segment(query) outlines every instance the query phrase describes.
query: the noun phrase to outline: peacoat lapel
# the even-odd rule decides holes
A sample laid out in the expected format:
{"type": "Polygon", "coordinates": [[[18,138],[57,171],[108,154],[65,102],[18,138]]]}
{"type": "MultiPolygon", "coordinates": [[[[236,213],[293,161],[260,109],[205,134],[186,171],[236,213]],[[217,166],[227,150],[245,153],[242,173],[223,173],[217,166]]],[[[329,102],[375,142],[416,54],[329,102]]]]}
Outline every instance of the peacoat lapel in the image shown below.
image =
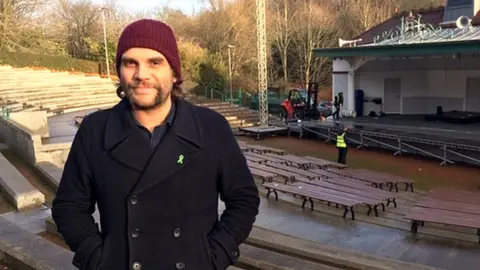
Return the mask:
{"type": "Polygon", "coordinates": [[[183,100],[178,100],[176,103],[176,109],[175,118],[170,129],[165,135],[160,144],[153,151],[150,146],[140,135],[126,116],[122,114],[122,108],[125,112],[125,104],[120,103],[108,121],[105,136],[105,143],[106,147],[111,149],[111,154],[112,158],[129,167],[142,172],[141,176],[133,190],[134,193],[139,193],[161,182],[181,169],[186,168],[189,164],[193,163],[198,156],[202,147],[202,133],[198,118],[193,105],[183,100]]]}
{"type": "Polygon", "coordinates": [[[106,150],[110,152],[110,157],[125,166],[140,172],[144,170],[153,151],[147,141],[142,138],[137,127],[130,117],[129,105],[127,100],[122,100],[113,108],[112,112],[107,119],[104,138],[104,146],[106,150]]]}

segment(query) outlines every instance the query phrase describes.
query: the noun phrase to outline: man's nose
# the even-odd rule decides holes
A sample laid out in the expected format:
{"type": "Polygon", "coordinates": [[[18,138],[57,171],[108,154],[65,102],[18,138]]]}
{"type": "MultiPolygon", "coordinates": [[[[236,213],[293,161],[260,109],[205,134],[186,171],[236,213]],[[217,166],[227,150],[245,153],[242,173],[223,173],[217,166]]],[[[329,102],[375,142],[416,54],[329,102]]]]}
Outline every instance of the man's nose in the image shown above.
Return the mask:
{"type": "Polygon", "coordinates": [[[135,79],[139,80],[140,81],[147,80],[149,77],[149,68],[144,65],[138,65],[136,71],[135,75],[135,79]]]}

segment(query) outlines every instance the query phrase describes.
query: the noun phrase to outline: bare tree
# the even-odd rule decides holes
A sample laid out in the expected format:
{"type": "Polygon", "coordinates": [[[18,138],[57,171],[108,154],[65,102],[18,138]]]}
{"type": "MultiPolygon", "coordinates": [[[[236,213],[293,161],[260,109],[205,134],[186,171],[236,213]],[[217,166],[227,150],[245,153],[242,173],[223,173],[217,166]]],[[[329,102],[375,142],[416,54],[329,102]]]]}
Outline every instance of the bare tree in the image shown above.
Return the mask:
{"type": "Polygon", "coordinates": [[[335,17],[326,3],[314,4],[310,1],[304,1],[299,18],[295,23],[297,27],[295,37],[295,45],[294,50],[298,56],[297,67],[297,74],[301,76],[301,81],[307,86],[313,79],[317,81],[325,80],[326,75],[331,71],[327,66],[327,59],[314,57],[314,49],[319,48],[329,47],[333,46],[336,41],[336,32],[334,28],[335,17]]]}
{"type": "Polygon", "coordinates": [[[29,46],[30,36],[35,36],[39,33],[33,30],[40,30],[40,27],[34,23],[32,23],[32,19],[34,18],[36,9],[46,3],[46,0],[0,0],[0,49],[5,50],[13,50],[30,51],[31,47],[29,46]]]}
{"type": "Polygon", "coordinates": [[[279,51],[282,63],[283,78],[285,86],[288,82],[288,78],[289,70],[288,61],[289,49],[293,39],[294,28],[294,24],[295,18],[298,13],[296,8],[292,5],[292,1],[288,0],[276,0],[271,4],[272,10],[272,21],[270,24],[269,33],[272,37],[273,44],[277,49],[279,51]]]}

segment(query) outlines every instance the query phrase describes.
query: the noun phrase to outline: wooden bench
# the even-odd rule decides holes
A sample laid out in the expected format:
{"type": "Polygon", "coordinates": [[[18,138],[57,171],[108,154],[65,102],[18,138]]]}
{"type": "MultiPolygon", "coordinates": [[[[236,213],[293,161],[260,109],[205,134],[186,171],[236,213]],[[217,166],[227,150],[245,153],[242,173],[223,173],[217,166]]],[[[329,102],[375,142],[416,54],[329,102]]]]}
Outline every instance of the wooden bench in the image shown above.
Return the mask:
{"type": "Polygon", "coordinates": [[[278,176],[280,176],[284,178],[286,183],[289,181],[293,182],[295,179],[295,174],[285,171],[277,169],[263,165],[256,163],[251,162],[247,160],[247,164],[249,168],[251,168],[274,174],[278,176]]]}
{"type": "Polygon", "coordinates": [[[456,202],[461,202],[478,205],[480,206],[480,192],[463,190],[459,189],[451,188],[434,188],[429,191],[428,197],[433,198],[449,201],[456,202]]]}
{"type": "MultiPolygon", "coordinates": [[[[323,182],[320,180],[307,182],[300,182],[302,183],[297,182],[288,184],[288,185],[295,186],[300,188],[307,189],[319,193],[325,194],[331,196],[337,196],[343,198],[351,199],[359,202],[364,205],[368,207],[367,215],[370,215],[373,210],[376,217],[379,214],[377,209],[379,205],[382,206],[383,211],[385,211],[385,206],[382,200],[377,198],[365,197],[335,189],[332,189],[321,185],[319,182],[323,182]]],[[[329,206],[330,206],[330,202],[327,202],[329,206]]],[[[338,204],[336,206],[338,209],[338,204]]]]}
{"type": "Polygon", "coordinates": [[[480,243],[480,215],[474,215],[470,214],[444,210],[438,209],[427,208],[416,206],[415,205],[405,216],[406,219],[411,220],[411,232],[415,234],[418,232],[418,225],[423,226],[425,222],[429,222],[450,225],[465,227],[470,228],[475,228],[476,232],[479,237],[478,243],[480,243]]]}
{"type": "Polygon", "coordinates": [[[247,142],[241,140],[237,140],[237,143],[242,146],[248,146],[247,143],[247,142]]]}
{"type": "Polygon", "coordinates": [[[480,209],[479,205],[473,204],[466,202],[445,201],[443,200],[427,197],[426,197],[421,200],[414,205],[417,206],[427,208],[431,208],[450,211],[454,211],[462,213],[471,214],[480,216],[480,209]]]}
{"type": "Polygon", "coordinates": [[[405,185],[405,192],[406,190],[407,192],[409,188],[413,193],[413,185],[415,181],[398,176],[380,172],[373,171],[365,169],[360,169],[355,171],[359,172],[367,176],[368,177],[370,177],[378,179],[383,180],[388,183],[392,183],[391,184],[390,188],[392,191],[393,187],[397,190],[395,191],[398,192],[398,183],[404,183],[405,185]]]}
{"type": "Polygon", "coordinates": [[[382,210],[385,211],[385,201],[388,207],[392,202],[394,205],[394,207],[397,207],[396,202],[396,197],[391,194],[384,194],[375,192],[379,189],[370,188],[370,190],[362,189],[355,188],[337,184],[321,180],[313,180],[309,182],[314,185],[330,189],[339,191],[350,194],[356,195],[362,197],[368,198],[376,201],[376,203],[382,206],[382,210]]]}
{"type": "Polygon", "coordinates": [[[363,184],[363,183],[350,178],[328,178],[323,180],[325,182],[331,183],[339,186],[343,186],[351,188],[358,191],[364,191],[381,198],[386,198],[388,207],[392,202],[396,209],[397,205],[396,198],[397,198],[396,194],[392,192],[380,189],[367,185],[363,184]]]}
{"type": "Polygon", "coordinates": [[[310,169],[309,171],[314,173],[318,175],[321,178],[335,178],[339,177],[339,175],[331,172],[329,171],[324,170],[320,169],[310,169]]]}
{"type": "Polygon", "coordinates": [[[344,210],[343,217],[344,219],[350,211],[352,221],[355,219],[355,213],[353,207],[357,205],[362,203],[359,201],[327,194],[309,189],[305,189],[301,187],[275,183],[264,183],[261,185],[267,189],[267,193],[266,197],[269,198],[270,194],[273,192],[275,196],[275,200],[278,201],[278,195],[277,191],[288,193],[299,196],[303,197],[302,209],[304,209],[307,201],[310,203],[310,207],[313,212],[314,206],[313,199],[314,199],[330,203],[334,203],[343,206],[344,210]]]}
{"type": "Polygon", "coordinates": [[[300,168],[307,170],[310,166],[310,161],[303,159],[297,156],[291,155],[286,155],[280,156],[272,154],[266,154],[266,156],[272,157],[276,157],[281,159],[285,161],[288,165],[292,166],[296,166],[295,165],[300,168]]]}
{"type": "Polygon", "coordinates": [[[337,170],[327,169],[327,171],[334,173],[335,173],[341,176],[355,179],[366,182],[375,187],[378,188],[382,189],[384,185],[388,186],[390,191],[392,191],[394,186],[392,182],[388,182],[384,180],[380,179],[374,178],[351,169],[337,170]]]}
{"type": "Polygon", "coordinates": [[[261,158],[256,157],[245,154],[244,155],[246,159],[246,160],[251,161],[256,163],[260,163],[260,164],[265,162],[265,160],[261,158]]]}
{"type": "Polygon", "coordinates": [[[271,153],[279,155],[283,155],[287,152],[284,150],[274,148],[257,145],[248,145],[248,146],[252,152],[255,152],[263,154],[267,153],[271,153]]]}
{"type": "Polygon", "coordinates": [[[304,176],[309,179],[318,179],[319,177],[318,175],[312,172],[293,167],[286,165],[279,164],[271,162],[267,162],[266,165],[277,169],[283,170],[294,173],[298,175],[300,175],[304,176]]]}
{"type": "Polygon", "coordinates": [[[311,164],[316,165],[322,167],[329,167],[339,169],[344,169],[348,167],[348,165],[335,162],[319,158],[310,156],[305,156],[301,157],[312,161],[315,162],[311,164]]]}
{"type": "Polygon", "coordinates": [[[269,161],[281,164],[287,164],[288,162],[284,160],[277,157],[268,156],[264,154],[259,154],[251,152],[247,152],[249,153],[244,153],[244,155],[247,155],[253,157],[259,158],[264,160],[265,161],[269,161]]]}
{"type": "Polygon", "coordinates": [[[269,172],[264,171],[254,168],[249,167],[249,169],[252,175],[256,176],[261,178],[263,183],[266,182],[272,182],[273,180],[277,175],[269,172]]]}
{"type": "Polygon", "coordinates": [[[249,151],[249,148],[248,147],[243,145],[239,145],[239,147],[244,154],[249,151]]]}

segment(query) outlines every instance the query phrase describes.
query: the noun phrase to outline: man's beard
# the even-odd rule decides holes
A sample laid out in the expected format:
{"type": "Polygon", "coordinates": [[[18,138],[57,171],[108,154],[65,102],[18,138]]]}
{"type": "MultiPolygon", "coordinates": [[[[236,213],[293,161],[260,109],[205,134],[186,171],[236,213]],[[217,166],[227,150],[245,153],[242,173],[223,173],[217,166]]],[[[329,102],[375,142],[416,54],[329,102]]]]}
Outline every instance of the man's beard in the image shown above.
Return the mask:
{"type": "Polygon", "coordinates": [[[123,83],[122,86],[125,96],[134,110],[149,111],[157,108],[162,106],[169,98],[171,93],[171,89],[167,91],[164,86],[160,84],[148,85],[148,87],[156,90],[156,93],[152,101],[148,103],[140,103],[136,100],[134,91],[138,87],[142,85],[142,83],[133,85],[131,84],[127,84],[123,83]]]}

